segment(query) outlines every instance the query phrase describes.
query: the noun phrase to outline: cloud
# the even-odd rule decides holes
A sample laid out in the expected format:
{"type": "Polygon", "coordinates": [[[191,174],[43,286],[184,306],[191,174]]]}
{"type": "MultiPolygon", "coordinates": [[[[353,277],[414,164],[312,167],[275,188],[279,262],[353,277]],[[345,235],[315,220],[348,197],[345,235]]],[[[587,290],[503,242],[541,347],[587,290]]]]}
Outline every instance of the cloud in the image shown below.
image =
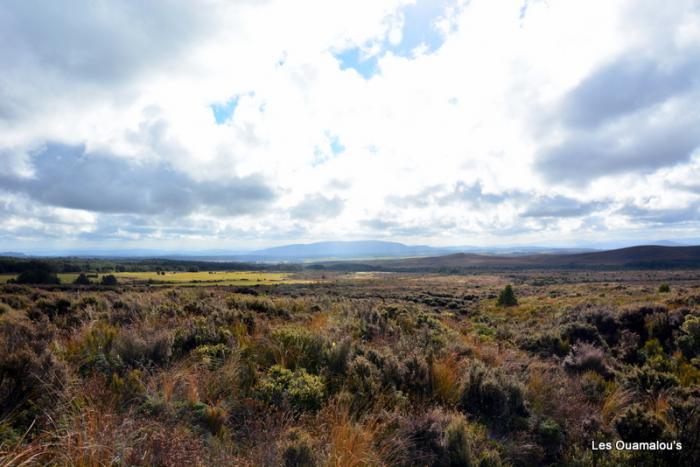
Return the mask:
{"type": "Polygon", "coordinates": [[[290,209],[290,213],[293,218],[309,221],[324,220],[335,218],[342,213],[344,206],[344,201],[337,196],[330,198],[320,194],[306,195],[303,200],[290,209]]]}
{"type": "Polygon", "coordinates": [[[132,213],[181,216],[196,212],[207,212],[221,215],[232,216],[261,211],[275,199],[275,193],[260,176],[228,177],[223,180],[195,180],[164,162],[131,162],[111,155],[88,153],[84,147],[51,144],[37,152],[31,157],[33,173],[31,178],[12,174],[0,174],[0,189],[15,193],[21,193],[36,201],[46,205],[104,213],[132,213]]]}
{"type": "Polygon", "coordinates": [[[617,211],[620,214],[628,217],[637,222],[648,224],[655,224],[659,225],[689,223],[697,224],[700,219],[700,201],[695,201],[686,206],[675,208],[650,208],[633,205],[627,205],[617,211]]]}
{"type": "Polygon", "coordinates": [[[495,205],[508,200],[513,200],[520,199],[525,193],[512,191],[497,193],[493,193],[485,192],[481,182],[477,181],[470,184],[460,181],[449,187],[440,185],[428,186],[413,194],[400,196],[396,195],[392,195],[387,198],[388,202],[398,207],[415,207],[424,208],[435,205],[442,206],[446,206],[456,204],[464,204],[475,207],[481,207],[485,205],[495,205]]]}
{"type": "Polygon", "coordinates": [[[0,229],[9,248],[28,239],[49,244],[168,243],[173,247],[219,247],[392,235],[407,242],[440,244],[544,242],[581,238],[595,230],[622,237],[629,232],[661,238],[694,226],[679,213],[666,215],[656,210],[692,205],[698,197],[700,108],[700,9],[696,0],[677,0],[660,9],[654,0],[599,2],[495,2],[490,0],[224,1],[126,1],[115,4],[77,0],[61,5],[12,0],[0,3],[0,201],[0,229]],[[644,206],[650,213],[623,211],[620,206],[644,206]]]}
{"type": "Polygon", "coordinates": [[[655,105],[659,105],[675,97],[681,97],[700,86],[700,47],[696,50],[690,50],[675,63],[668,64],[648,57],[623,56],[595,71],[566,96],[560,109],[564,121],[568,126],[590,129],[614,119],[643,110],[655,105]]]}
{"type": "Polygon", "coordinates": [[[551,217],[558,218],[577,217],[590,214],[608,206],[603,202],[582,202],[576,199],[560,195],[553,196],[544,196],[536,198],[533,202],[529,203],[526,209],[520,216],[525,217],[542,218],[551,217]]]}
{"type": "Polygon", "coordinates": [[[700,112],[696,109],[684,109],[665,118],[642,117],[596,131],[573,132],[561,143],[543,150],[535,166],[550,182],[566,182],[577,185],[585,184],[598,177],[634,172],[652,172],[657,169],[678,164],[687,161],[700,146],[700,134],[696,131],[700,124],[700,112]]]}
{"type": "Polygon", "coordinates": [[[620,25],[621,30],[631,34],[628,45],[590,70],[577,84],[564,93],[537,124],[537,135],[546,142],[537,151],[534,168],[549,182],[583,186],[601,177],[638,173],[647,174],[688,161],[692,154],[700,148],[700,113],[696,104],[700,96],[700,49],[698,40],[692,38],[700,20],[700,8],[692,2],[680,2],[663,14],[663,20],[653,21],[655,9],[646,1],[636,8],[626,4],[627,13],[620,25]],[[680,31],[694,31],[689,36],[680,31]]]}

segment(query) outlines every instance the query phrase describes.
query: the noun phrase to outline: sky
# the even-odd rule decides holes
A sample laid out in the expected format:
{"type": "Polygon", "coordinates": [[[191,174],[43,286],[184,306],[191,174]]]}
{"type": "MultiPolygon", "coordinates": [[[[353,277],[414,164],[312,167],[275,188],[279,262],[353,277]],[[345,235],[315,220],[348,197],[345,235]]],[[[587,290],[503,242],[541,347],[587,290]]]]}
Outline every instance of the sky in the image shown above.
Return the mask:
{"type": "Polygon", "coordinates": [[[439,246],[528,244],[577,245],[594,241],[700,238],[700,0],[653,1],[649,0],[354,0],[236,0],[64,1],[6,0],[0,6],[0,251],[78,248],[242,249],[321,240],[378,239],[439,246]]]}

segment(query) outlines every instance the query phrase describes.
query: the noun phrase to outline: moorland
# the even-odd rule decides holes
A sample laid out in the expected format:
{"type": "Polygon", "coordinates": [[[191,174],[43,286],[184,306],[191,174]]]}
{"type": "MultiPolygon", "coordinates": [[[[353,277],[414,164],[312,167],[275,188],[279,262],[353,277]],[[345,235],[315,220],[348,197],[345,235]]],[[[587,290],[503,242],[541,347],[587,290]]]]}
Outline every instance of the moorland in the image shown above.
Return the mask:
{"type": "Polygon", "coordinates": [[[700,465],[700,270],[477,269],[452,275],[436,272],[348,272],[325,270],[198,271],[164,263],[155,271],[129,272],[107,264],[87,274],[88,284],[72,284],[80,272],[61,276],[61,284],[0,284],[0,465],[340,465],[476,465],[700,465]],[[592,443],[619,441],[682,443],[682,449],[650,451],[593,450],[592,443]],[[103,275],[114,275],[117,284],[101,285],[103,275]],[[510,284],[513,296],[502,293],[510,284]]]}

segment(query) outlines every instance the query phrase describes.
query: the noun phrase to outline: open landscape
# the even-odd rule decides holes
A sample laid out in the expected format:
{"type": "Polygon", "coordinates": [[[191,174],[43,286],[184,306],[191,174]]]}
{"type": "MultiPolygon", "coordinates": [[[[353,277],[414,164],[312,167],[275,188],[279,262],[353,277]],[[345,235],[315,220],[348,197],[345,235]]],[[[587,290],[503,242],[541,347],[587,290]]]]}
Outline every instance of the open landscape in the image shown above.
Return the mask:
{"type": "Polygon", "coordinates": [[[220,467],[700,467],[700,0],[507,0],[5,0],[0,2],[0,467],[220,467]]]}
{"type": "Polygon", "coordinates": [[[309,267],[297,272],[115,272],[117,285],[70,284],[78,274],[60,274],[62,285],[4,284],[0,295],[0,464],[103,465],[476,465],[697,465],[700,460],[700,269],[545,269],[475,270],[469,273],[322,271],[309,267]],[[648,450],[592,449],[593,444],[610,442],[665,443],[670,447],[648,450]]]}

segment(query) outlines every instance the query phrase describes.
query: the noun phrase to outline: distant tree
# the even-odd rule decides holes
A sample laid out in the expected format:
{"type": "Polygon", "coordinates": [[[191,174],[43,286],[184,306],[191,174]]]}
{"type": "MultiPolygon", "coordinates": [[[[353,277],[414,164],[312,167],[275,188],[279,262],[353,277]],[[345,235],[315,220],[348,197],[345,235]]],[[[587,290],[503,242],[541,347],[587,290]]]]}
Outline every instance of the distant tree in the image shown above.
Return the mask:
{"type": "Polygon", "coordinates": [[[115,269],[116,269],[116,272],[126,272],[126,266],[122,265],[117,265],[115,269]]]}
{"type": "Polygon", "coordinates": [[[60,280],[54,272],[44,269],[34,269],[21,272],[16,278],[15,282],[21,284],[60,284],[60,280]]]}
{"type": "Polygon", "coordinates": [[[669,285],[665,283],[660,285],[658,291],[661,293],[666,293],[670,292],[670,287],[669,285]]]}
{"type": "Polygon", "coordinates": [[[108,275],[104,275],[101,280],[101,285],[109,286],[113,286],[118,285],[118,281],[116,277],[114,275],[110,274],[108,275]]]}
{"type": "Polygon", "coordinates": [[[514,306],[518,304],[518,303],[511,285],[507,285],[500,293],[498,297],[497,304],[500,306],[514,306]]]}
{"type": "Polygon", "coordinates": [[[74,281],[73,284],[80,285],[89,285],[92,283],[91,282],[85,273],[81,273],[74,281]]]}
{"type": "Polygon", "coordinates": [[[187,268],[187,272],[199,272],[199,267],[195,265],[196,266],[190,266],[187,268]]]}

